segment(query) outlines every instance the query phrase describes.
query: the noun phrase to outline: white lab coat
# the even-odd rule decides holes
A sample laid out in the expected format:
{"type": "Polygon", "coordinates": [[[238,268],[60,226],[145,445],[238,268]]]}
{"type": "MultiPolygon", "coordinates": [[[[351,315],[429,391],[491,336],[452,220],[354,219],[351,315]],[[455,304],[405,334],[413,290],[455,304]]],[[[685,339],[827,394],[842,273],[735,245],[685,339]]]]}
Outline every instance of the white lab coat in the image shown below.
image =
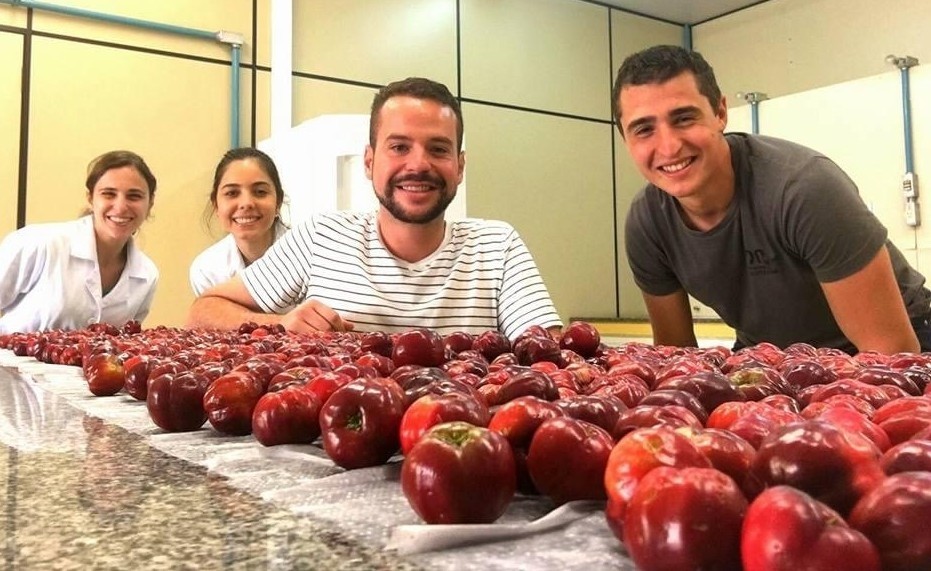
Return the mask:
{"type": "MultiPolygon", "coordinates": [[[[223,238],[203,251],[193,260],[189,273],[191,287],[196,296],[200,296],[206,290],[230,279],[246,266],[232,234],[228,234],[223,238]]],[[[286,233],[289,229],[279,220],[275,221],[275,242],[286,233]]]]}
{"type": "Polygon", "coordinates": [[[0,333],[40,331],[50,329],[79,329],[97,321],[119,326],[130,320],[142,321],[148,315],[159,275],[155,264],[129,240],[126,267],[112,290],[103,297],[92,216],[86,216],[74,221],[30,225],[9,234],[0,245],[0,333]]]}

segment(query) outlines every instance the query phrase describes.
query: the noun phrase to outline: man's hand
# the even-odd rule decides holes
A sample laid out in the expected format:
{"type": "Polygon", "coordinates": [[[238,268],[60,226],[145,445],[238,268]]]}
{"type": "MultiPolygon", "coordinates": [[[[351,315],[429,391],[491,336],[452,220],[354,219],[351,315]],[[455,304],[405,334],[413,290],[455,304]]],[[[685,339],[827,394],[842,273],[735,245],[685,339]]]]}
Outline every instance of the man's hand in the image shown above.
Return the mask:
{"type": "Polygon", "coordinates": [[[339,332],[352,331],[354,327],[353,323],[345,320],[331,308],[317,300],[311,299],[299,305],[282,317],[281,324],[289,331],[300,333],[305,333],[317,331],[334,331],[339,332]]]}

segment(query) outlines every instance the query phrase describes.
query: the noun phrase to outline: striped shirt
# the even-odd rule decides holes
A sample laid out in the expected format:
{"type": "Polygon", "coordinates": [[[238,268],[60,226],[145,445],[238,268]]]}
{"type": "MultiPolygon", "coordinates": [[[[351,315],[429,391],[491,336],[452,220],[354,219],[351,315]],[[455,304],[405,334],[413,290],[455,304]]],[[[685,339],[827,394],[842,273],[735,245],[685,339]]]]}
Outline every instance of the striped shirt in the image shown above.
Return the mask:
{"type": "Polygon", "coordinates": [[[477,333],[496,328],[512,339],[531,325],[560,326],[561,322],[530,253],[514,228],[503,222],[475,219],[447,222],[445,236],[439,248],[425,259],[412,263],[398,259],[387,250],[380,239],[375,213],[336,212],[317,215],[295,227],[271,247],[264,256],[242,271],[241,276],[253,299],[266,312],[284,313],[291,306],[313,298],[322,302],[353,323],[357,331],[402,331],[417,327],[426,327],[444,334],[459,331],[477,333]]]}

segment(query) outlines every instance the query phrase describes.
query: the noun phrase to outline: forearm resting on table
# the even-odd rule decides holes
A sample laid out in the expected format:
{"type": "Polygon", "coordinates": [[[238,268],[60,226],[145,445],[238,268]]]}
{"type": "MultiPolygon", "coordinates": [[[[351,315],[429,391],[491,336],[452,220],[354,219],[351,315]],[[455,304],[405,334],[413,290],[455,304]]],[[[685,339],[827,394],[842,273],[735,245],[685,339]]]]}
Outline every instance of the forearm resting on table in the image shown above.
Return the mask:
{"type": "Polygon", "coordinates": [[[207,293],[195,300],[189,311],[186,328],[201,328],[234,329],[244,322],[253,322],[261,325],[281,323],[283,316],[255,311],[234,301],[207,293]]]}

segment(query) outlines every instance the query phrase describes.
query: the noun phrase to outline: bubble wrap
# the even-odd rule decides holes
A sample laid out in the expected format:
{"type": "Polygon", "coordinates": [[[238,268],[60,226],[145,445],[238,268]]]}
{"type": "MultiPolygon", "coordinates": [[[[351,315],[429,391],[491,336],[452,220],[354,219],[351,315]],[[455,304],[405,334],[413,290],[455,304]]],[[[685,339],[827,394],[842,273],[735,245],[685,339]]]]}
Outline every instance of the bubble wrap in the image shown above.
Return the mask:
{"type": "MultiPolygon", "coordinates": [[[[231,485],[290,511],[298,517],[307,517],[330,525],[366,545],[387,546],[395,527],[422,524],[399,489],[401,458],[397,456],[383,466],[347,471],[334,465],[318,445],[291,445],[266,448],[250,437],[223,436],[207,425],[199,431],[184,433],[165,433],[151,422],[144,403],[123,394],[111,397],[91,396],[79,368],[49,365],[0,349],[0,366],[18,372],[22,380],[16,389],[1,388],[14,413],[0,420],[0,439],[8,445],[25,450],[83,451],[86,437],[80,426],[62,425],[60,417],[74,423],[73,409],[67,414],[55,415],[61,407],[75,408],[123,428],[145,439],[149,445],[167,454],[204,467],[208,472],[225,477],[231,485]]],[[[636,569],[608,528],[601,509],[568,516],[558,527],[529,535],[406,555],[410,562],[434,569],[476,570],[577,569],[636,569]]],[[[498,522],[504,530],[542,518],[554,508],[551,502],[542,498],[517,495],[498,522]]],[[[429,533],[445,533],[444,526],[430,526],[429,533]]],[[[408,543],[409,553],[419,546],[408,543]]]]}

